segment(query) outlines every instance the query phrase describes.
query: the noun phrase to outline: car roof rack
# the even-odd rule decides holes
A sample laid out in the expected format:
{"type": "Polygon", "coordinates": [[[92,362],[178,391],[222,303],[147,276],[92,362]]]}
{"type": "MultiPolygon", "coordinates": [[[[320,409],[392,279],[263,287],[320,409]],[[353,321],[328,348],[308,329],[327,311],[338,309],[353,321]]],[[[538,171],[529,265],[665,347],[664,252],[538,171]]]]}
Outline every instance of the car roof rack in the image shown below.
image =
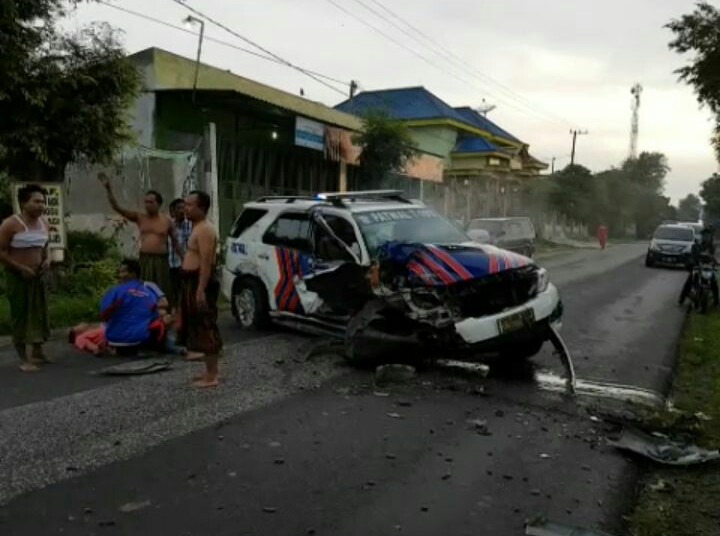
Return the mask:
{"type": "Polygon", "coordinates": [[[343,206],[345,201],[370,200],[389,200],[407,204],[412,204],[413,202],[405,197],[403,191],[399,190],[370,190],[366,191],[342,192],[330,192],[320,193],[316,196],[316,200],[327,201],[334,205],[343,206]]]}
{"type": "Polygon", "coordinates": [[[283,196],[279,195],[277,196],[265,196],[261,197],[254,201],[258,203],[263,203],[271,201],[284,201],[289,204],[293,203],[296,201],[314,201],[316,202],[320,200],[316,197],[308,196],[283,196]]]}

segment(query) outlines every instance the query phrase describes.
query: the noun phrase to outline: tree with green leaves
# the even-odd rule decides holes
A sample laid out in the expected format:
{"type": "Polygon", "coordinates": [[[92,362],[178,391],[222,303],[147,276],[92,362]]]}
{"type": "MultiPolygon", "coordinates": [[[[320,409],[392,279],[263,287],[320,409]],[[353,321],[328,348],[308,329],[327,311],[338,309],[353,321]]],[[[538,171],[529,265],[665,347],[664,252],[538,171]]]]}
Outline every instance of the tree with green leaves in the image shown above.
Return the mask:
{"type": "Polygon", "coordinates": [[[720,218],[720,174],[716,173],[702,183],[700,195],[704,202],[707,215],[706,219],[713,221],[720,218]]]}
{"type": "Polygon", "coordinates": [[[363,116],[363,131],[355,136],[353,141],[361,147],[360,162],[362,175],[368,184],[380,184],[391,175],[404,173],[406,167],[418,154],[417,147],[408,128],[405,124],[390,117],[384,112],[374,111],[363,116]]]}
{"type": "Polygon", "coordinates": [[[676,71],[682,81],[686,82],[694,88],[700,103],[708,107],[715,116],[716,124],[713,144],[717,155],[720,160],[720,10],[706,1],[697,4],[694,11],[670,22],[667,26],[674,34],[675,38],[670,42],[669,47],[680,54],[690,54],[691,58],[687,64],[676,71]]]}
{"type": "Polygon", "coordinates": [[[699,221],[702,209],[702,202],[700,198],[694,194],[689,194],[678,202],[677,216],[682,221],[699,221]]]}
{"type": "Polygon", "coordinates": [[[625,175],[627,180],[642,189],[655,194],[660,195],[664,188],[665,178],[671,169],[664,154],[656,152],[643,152],[636,158],[631,158],[622,163],[621,170],[625,175]]]}
{"type": "Polygon", "coordinates": [[[572,219],[588,223],[593,223],[593,193],[595,189],[595,180],[591,171],[580,165],[572,164],[559,171],[552,176],[552,186],[549,193],[549,200],[554,209],[572,219]]]}
{"type": "Polygon", "coordinates": [[[73,34],[63,32],[58,23],[80,0],[3,0],[0,5],[0,118],[0,170],[6,170],[13,179],[41,181],[60,181],[69,162],[108,163],[117,150],[132,139],[127,114],[139,88],[139,73],[126,57],[115,30],[105,24],[89,26],[73,34]]]}

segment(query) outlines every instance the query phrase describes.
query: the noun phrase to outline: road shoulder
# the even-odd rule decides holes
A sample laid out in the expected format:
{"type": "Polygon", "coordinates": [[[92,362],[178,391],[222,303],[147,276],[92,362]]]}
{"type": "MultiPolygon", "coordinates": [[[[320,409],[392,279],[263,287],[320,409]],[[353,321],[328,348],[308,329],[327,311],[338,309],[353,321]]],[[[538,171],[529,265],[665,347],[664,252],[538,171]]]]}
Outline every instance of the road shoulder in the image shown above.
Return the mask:
{"type": "MultiPolygon", "coordinates": [[[[686,436],[702,447],[715,450],[720,446],[720,368],[720,314],[694,315],[688,318],[679,352],[676,372],[673,384],[673,401],[677,412],[653,417],[655,427],[660,424],[664,432],[686,436]]],[[[696,467],[667,468],[662,466],[651,466],[644,476],[637,504],[629,522],[632,535],[642,536],[717,534],[720,515],[717,505],[720,500],[720,467],[716,464],[709,463],[696,467]]]]}

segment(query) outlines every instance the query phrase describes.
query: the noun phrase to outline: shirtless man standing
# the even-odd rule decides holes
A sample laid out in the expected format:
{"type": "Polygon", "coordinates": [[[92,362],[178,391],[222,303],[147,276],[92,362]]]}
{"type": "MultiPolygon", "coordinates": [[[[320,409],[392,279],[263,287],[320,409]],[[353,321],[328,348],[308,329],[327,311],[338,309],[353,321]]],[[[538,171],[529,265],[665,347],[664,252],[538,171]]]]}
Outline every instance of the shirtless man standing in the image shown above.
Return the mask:
{"type": "Polygon", "coordinates": [[[113,209],[121,216],[137,225],[140,233],[140,247],[139,260],[141,268],[141,280],[155,283],[166,295],[170,295],[172,290],[168,257],[168,239],[177,253],[182,256],[181,249],[174,231],[172,220],[159,212],[162,202],[162,197],[157,191],[148,191],[145,196],[145,214],[125,209],[119,206],[108,177],[102,172],[97,175],[99,180],[107,192],[108,199],[113,209]]]}
{"type": "Polygon", "coordinates": [[[217,324],[217,302],[219,295],[220,285],[215,275],[216,256],[218,237],[214,229],[206,218],[211,202],[210,195],[201,191],[193,191],[185,198],[185,214],[194,226],[188,242],[188,248],[182,264],[178,322],[178,343],[187,347],[188,352],[204,354],[206,373],[195,379],[193,386],[203,388],[218,386],[218,358],[222,348],[222,340],[217,324]]]}

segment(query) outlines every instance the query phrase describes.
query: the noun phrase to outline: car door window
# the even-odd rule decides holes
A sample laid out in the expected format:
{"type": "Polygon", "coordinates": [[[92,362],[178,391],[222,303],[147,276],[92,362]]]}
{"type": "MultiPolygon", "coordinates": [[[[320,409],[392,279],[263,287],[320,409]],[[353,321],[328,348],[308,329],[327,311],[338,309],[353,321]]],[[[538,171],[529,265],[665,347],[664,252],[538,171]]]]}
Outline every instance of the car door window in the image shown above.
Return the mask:
{"type": "Polygon", "coordinates": [[[516,222],[511,222],[508,227],[508,238],[512,240],[517,240],[522,238],[523,234],[522,228],[520,224],[516,222]]]}
{"type": "Polygon", "coordinates": [[[299,250],[308,253],[312,251],[312,247],[310,239],[310,220],[308,214],[294,213],[281,215],[268,229],[262,238],[265,244],[299,250]]]}
{"type": "Polygon", "coordinates": [[[242,233],[260,220],[268,211],[254,208],[246,208],[237,219],[234,224],[230,234],[231,238],[238,238],[242,233]]]}
{"type": "MultiPolygon", "coordinates": [[[[352,257],[320,224],[314,224],[313,232],[314,240],[314,254],[318,259],[326,261],[334,261],[338,260],[347,261],[354,261],[352,257]]],[[[360,249],[355,230],[351,223],[347,220],[339,216],[327,214],[323,214],[322,217],[328,224],[333,231],[335,235],[348,245],[352,251],[359,255],[360,249]]]]}

